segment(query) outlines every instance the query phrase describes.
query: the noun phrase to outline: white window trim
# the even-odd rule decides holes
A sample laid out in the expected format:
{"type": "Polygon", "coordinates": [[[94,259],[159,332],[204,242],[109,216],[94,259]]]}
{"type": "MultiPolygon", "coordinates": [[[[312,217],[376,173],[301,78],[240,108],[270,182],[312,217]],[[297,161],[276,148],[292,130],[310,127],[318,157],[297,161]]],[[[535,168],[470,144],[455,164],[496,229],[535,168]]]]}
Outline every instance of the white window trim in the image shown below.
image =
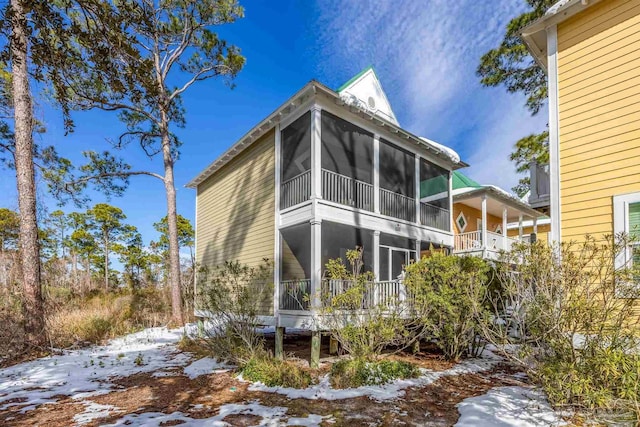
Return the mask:
{"type": "Polygon", "coordinates": [[[468,225],[468,221],[463,213],[464,212],[460,212],[456,219],[456,224],[460,229],[460,233],[463,233],[465,229],[466,229],[468,225]],[[464,221],[464,226],[462,227],[460,226],[459,221],[461,217],[464,221]]]}
{"type": "MultiPolygon", "coordinates": [[[[640,192],[634,192],[636,193],[631,193],[613,196],[614,235],[616,236],[622,233],[629,234],[629,205],[635,203],[640,203],[640,192]]],[[[632,250],[630,245],[622,250],[615,257],[615,268],[618,269],[624,268],[630,266],[632,261],[632,250]]],[[[639,284],[636,284],[638,290],[640,290],[639,284]]],[[[618,297],[625,297],[621,293],[618,297]]]]}

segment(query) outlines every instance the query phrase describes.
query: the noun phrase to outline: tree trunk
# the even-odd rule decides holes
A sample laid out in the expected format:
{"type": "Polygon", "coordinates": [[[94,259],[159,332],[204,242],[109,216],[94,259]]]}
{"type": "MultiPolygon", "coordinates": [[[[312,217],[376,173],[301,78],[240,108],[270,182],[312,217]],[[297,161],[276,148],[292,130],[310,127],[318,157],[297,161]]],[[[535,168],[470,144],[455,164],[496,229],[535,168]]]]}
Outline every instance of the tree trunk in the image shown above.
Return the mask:
{"type": "Polygon", "coordinates": [[[40,346],[46,344],[44,315],[41,283],[40,254],[36,208],[36,190],[33,157],[33,110],[29,83],[27,57],[28,53],[26,12],[24,2],[20,0],[11,0],[12,16],[11,54],[12,62],[12,85],[14,106],[15,156],[15,164],[20,217],[19,234],[20,257],[22,266],[23,298],[23,309],[25,317],[25,330],[29,344],[40,346]]]}
{"type": "Polygon", "coordinates": [[[177,218],[176,195],[174,181],[173,158],[171,150],[171,145],[168,127],[168,119],[166,112],[162,111],[162,148],[164,164],[164,179],[167,202],[167,215],[169,246],[169,282],[171,289],[172,311],[172,320],[175,324],[182,325],[183,321],[180,274],[180,263],[177,218]]]}
{"type": "Polygon", "coordinates": [[[105,265],[104,269],[105,279],[105,292],[109,292],[109,252],[108,247],[109,249],[109,243],[108,236],[105,232],[104,237],[104,261],[105,265]]]}

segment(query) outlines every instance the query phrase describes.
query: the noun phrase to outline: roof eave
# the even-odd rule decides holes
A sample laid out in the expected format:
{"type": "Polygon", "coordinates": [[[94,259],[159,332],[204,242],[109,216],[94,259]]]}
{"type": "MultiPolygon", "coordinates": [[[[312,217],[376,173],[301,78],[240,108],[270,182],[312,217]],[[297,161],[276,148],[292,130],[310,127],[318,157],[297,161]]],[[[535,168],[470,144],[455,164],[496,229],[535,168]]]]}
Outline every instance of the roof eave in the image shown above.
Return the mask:
{"type": "Polygon", "coordinates": [[[521,201],[514,196],[512,197],[508,196],[502,192],[491,186],[484,186],[467,192],[458,194],[453,196],[454,203],[457,201],[461,201],[477,197],[489,193],[495,198],[500,200],[506,204],[521,211],[529,216],[537,218],[544,216],[545,215],[537,211],[527,204],[521,201]]]}

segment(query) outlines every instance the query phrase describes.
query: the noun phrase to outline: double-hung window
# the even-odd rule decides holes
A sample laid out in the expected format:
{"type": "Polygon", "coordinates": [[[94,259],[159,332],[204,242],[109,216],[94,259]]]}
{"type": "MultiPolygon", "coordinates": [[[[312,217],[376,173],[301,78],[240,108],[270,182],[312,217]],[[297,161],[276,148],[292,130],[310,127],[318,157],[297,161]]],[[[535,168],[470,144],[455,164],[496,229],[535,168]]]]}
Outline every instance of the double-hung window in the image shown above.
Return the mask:
{"type": "MultiPolygon", "coordinates": [[[[640,192],[613,196],[614,230],[614,234],[618,236],[624,233],[629,243],[616,254],[615,265],[616,269],[633,269],[633,271],[640,271],[640,192]]],[[[633,283],[628,283],[622,284],[618,289],[620,296],[631,296],[636,297],[640,296],[640,276],[635,274],[634,275],[633,283]],[[628,295],[628,291],[632,291],[633,295],[628,295]]]]}

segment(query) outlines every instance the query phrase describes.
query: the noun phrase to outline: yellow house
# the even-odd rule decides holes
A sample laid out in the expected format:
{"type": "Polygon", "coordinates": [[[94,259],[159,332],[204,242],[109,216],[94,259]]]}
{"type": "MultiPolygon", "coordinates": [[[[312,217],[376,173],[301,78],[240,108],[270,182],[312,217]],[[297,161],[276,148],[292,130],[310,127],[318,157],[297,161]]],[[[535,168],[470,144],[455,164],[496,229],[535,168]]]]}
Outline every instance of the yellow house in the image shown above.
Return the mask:
{"type": "MultiPolygon", "coordinates": [[[[522,37],[535,58],[548,74],[549,103],[550,187],[548,194],[551,223],[551,239],[558,242],[582,239],[586,233],[596,236],[621,232],[629,232],[640,225],[640,0],[563,0],[554,5],[543,17],[523,30],[522,37]]],[[[632,248],[628,248],[625,254],[617,259],[618,265],[631,261],[632,248]]],[[[538,193],[537,184],[533,173],[532,188],[538,193]]]]}

